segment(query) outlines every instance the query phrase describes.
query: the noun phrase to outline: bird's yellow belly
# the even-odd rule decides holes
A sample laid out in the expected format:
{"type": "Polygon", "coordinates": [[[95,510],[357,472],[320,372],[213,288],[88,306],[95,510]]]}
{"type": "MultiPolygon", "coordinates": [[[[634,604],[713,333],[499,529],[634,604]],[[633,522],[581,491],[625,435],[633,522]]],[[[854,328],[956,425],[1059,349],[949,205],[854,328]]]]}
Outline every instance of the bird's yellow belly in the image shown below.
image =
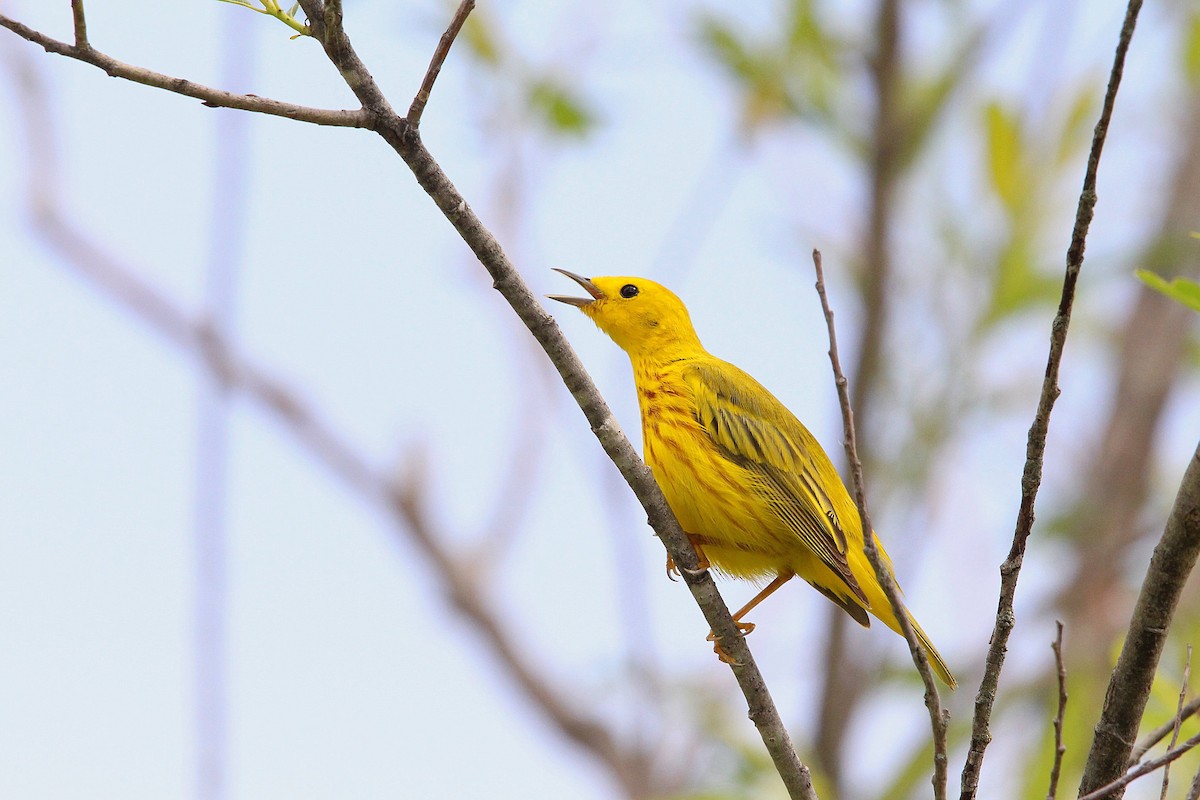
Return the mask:
{"type": "Polygon", "coordinates": [[[738,578],[757,580],[773,577],[783,569],[795,569],[790,563],[789,550],[794,554],[794,537],[784,530],[776,514],[753,492],[754,477],[746,470],[721,455],[690,415],[676,417],[666,425],[655,415],[643,418],[645,458],[683,530],[698,539],[705,556],[721,572],[738,578]]]}

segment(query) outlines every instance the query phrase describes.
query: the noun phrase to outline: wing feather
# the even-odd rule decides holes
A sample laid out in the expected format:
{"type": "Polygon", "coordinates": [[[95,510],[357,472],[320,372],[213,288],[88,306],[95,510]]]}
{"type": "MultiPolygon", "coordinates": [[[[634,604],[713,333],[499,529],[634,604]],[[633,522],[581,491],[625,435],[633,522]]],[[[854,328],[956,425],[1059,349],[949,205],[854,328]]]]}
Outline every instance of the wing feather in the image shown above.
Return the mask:
{"type": "Polygon", "coordinates": [[[760,493],[780,521],[839,578],[864,605],[869,604],[847,561],[848,538],[845,525],[826,485],[847,494],[835,469],[816,439],[778,400],[748,374],[726,362],[716,360],[691,363],[682,374],[696,400],[696,418],[723,456],[755,475],[760,493]]]}

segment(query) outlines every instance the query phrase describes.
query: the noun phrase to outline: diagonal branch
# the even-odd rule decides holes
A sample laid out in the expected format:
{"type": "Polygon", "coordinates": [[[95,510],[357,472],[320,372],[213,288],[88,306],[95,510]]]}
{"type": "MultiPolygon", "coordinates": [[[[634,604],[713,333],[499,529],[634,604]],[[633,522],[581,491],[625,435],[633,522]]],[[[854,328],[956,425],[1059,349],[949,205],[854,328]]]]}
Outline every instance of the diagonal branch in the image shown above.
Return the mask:
{"type": "Polygon", "coordinates": [[[1146,734],[1133,748],[1126,767],[1133,767],[1144,757],[1147,752],[1163,739],[1174,732],[1178,726],[1195,714],[1200,708],[1200,697],[1196,697],[1179,709],[1176,716],[1146,734]]]}
{"type": "Polygon", "coordinates": [[[462,0],[446,31],[444,32],[434,53],[419,90],[411,104],[406,119],[410,126],[418,129],[425,106],[428,102],[435,81],[454,41],[470,13],[475,8],[475,0],[462,0]]]}
{"type": "Polygon", "coordinates": [[[961,800],[973,800],[976,795],[985,751],[991,739],[990,720],[1011,633],[1015,623],[1014,598],[1027,542],[1034,520],[1034,507],[1042,476],[1044,456],[1051,412],[1059,394],[1058,375],[1069,325],[1077,281],[1082,266],[1086,239],[1095,208],[1097,172],[1128,50],[1142,0],[1129,0],[1114,59],[1100,117],[1095,128],[1071,241],[1067,254],[1064,282],[1059,306],[1052,326],[1046,371],[1035,417],[1028,434],[1027,456],[1021,482],[1021,498],[1011,550],[1000,568],[1001,586],[997,612],[986,660],[985,670],[975,701],[971,740],[961,779],[961,800]]]}
{"type": "Polygon", "coordinates": [[[583,412],[597,438],[647,512],[649,522],[678,567],[712,631],[734,663],[730,664],[748,705],[748,712],[792,798],[815,798],[810,772],[797,756],[764,679],[707,570],[700,569],[696,554],[680,527],[653,477],[619,426],[600,393],[552,317],[541,306],[500,246],[421,142],[419,131],[395,113],[353,48],[341,24],[341,13],[329,13],[333,4],[314,0],[300,0],[319,42],[361,103],[375,115],[374,128],[396,151],[492,277],[494,287],[504,297],[546,353],[583,412]]]}
{"type": "Polygon", "coordinates": [[[1179,746],[1170,750],[1160,757],[1144,763],[1121,777],[1079,796],[1078,800],[1115,800],[1129,783],[1171,763],[1200,744],[1200,734],[1197,734],[1179,746]]]}
{"type": "Polygon", "coordinates": [[[234,93],[217,89],[122,62],[91,47],[86,38],[86,28],[81,1],[74,0],[73,5],[77,45],[72,45],[52,38],[0,13],[0,27],[7,28],[18,36],[41,47],[49,53],[65,56],[100,68],[111,77],[116,77],[201,100],[206,106],[230,108],[256,112],[326,126],[363,128],[370,126],[371,116],[362,110],[330,110],[296,105],[254,95],[234,93]]]}
{"type": "Polygon", "coordinates": [[[1200,448],[1199,444],[1185,472],[1163,534],[1152,555],[1121,652],[1107,688],[1104,705],[1085,767],[1080,789],[1080,795],[1089,793],[1117,778],[1126,768],[1169,628],[1182,591],[1200,553],[1200,448]]]}

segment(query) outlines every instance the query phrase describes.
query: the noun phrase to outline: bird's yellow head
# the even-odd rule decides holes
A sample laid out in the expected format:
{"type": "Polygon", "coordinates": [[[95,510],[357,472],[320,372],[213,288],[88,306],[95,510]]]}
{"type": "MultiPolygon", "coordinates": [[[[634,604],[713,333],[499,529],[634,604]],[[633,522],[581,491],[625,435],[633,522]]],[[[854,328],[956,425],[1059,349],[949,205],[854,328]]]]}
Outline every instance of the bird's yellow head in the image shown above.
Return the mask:
{"type": "Polygon", "coordinates": [[[587,278],[559,269],[557,271],[576,281],[590,296],[585,298],[550,294],[551,299],[578,307],[634,359],[657,359],[672,358],[702,350],[685,305],[674,293],[659,284],[644,278],[621,276],[587,278]]]}

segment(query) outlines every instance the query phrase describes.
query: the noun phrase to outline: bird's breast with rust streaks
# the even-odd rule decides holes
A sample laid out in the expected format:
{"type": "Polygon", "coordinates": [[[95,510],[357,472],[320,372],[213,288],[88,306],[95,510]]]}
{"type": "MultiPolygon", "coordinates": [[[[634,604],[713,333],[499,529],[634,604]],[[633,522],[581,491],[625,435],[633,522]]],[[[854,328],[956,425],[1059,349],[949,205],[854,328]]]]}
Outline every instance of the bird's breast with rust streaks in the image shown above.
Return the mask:
{"type": "Polygon", "coordinates": [[[694,401],[685,383],[673,379],[669,372],[648,370],[635,373],[643,430],[644,457],[684,530],[714,543],[705,550],[715,565],[727,573],[753,578],[770,571],[758,563],[764,551],[777,551],[778,543],[770,531],[778,525],[774,516],[748,489],[746,471],[723,455],[697,418],[694,401]]]}

